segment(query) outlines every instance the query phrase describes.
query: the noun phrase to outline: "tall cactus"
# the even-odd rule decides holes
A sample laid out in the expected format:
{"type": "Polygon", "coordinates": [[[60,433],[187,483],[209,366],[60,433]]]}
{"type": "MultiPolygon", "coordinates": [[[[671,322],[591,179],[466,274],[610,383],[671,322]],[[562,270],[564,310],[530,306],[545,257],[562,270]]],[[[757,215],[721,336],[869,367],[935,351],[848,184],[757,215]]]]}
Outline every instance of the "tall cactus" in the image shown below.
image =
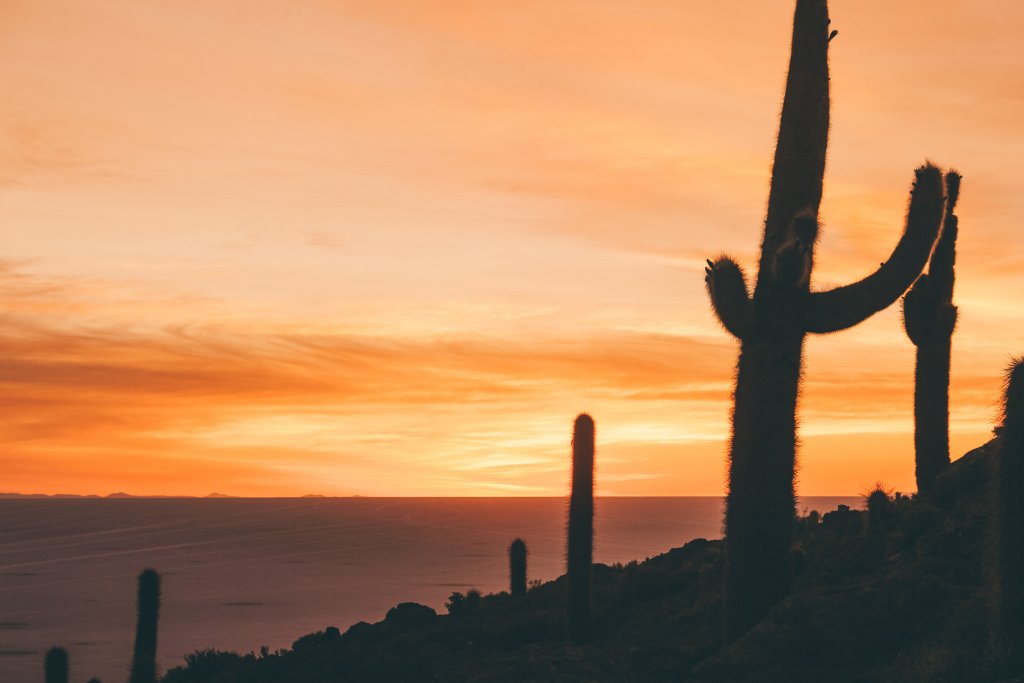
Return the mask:
{"type": "Polygon", "coordinates": [[[512,597],[521,597],[525,595],[527,582],[527,548],[525,542],[517,537],[511,544],[509,548],[510,574],[510,592],[512,597]]]}
{"type": "Polygon", "coordinates": [[[67,651],[62,648],[54,647],[47,651],[44,661],[45,679],[46,683],[67,683],[69,674],[69,663],[67,651]]]}
{"type": "Polygon", "coordinates": [[[591,603],[590,598],[593,543],[593,497],[595,430],[593,420],[588,414],[581,414],[575,420],[573,442],[572,486],[568,519],[566,635],[572,642],[582,642],[589,637],[591,630],[591,603]]]}
{"type": "Polygon", "coordinates": [[[741,345],[735,387],[726,518],[725,627],[731,637],[746,631],[789,591],[791,583],[791,536],[795,511],[794,484],[797,403],[804,337],[808,333],[832,333],[855,325],[895,302],[921,273],[938,233],[943,208],[942,173],[930,164],[917,170],[905,231],[887,262],[860,282],[826,291],[809,291],[818,228],[817,216],[822,193],[829,119],[828,48],[831,38],[826,0],[797,0],[788,76],[776,148],[757,279],[751,298],[741,268],[727,256],[708,262],[706,281],[714,311],[726,330],[739,339],[741,345]]]}
{"type": "Polygon", "coordinates": [[[155,570],[145,569],[138,577],[137,625],[133,658],[129,683],[156,683],[156,664],[157,630],[160,596],[160,576],[155,570]]]}
{"type": "Polygon", "coordinates": [[[955,251],[958,232],[958,217],[953,213],[958,196],[961,177],[955,172],[950,172],[945,177],[947,198],[943,229],[930,260],[928,273],[921,276],[903,299],[903,314],[906,333],[916,347],[915,388],[914,394],[916,474],[918,492],[927,493],[938,474],[950,464],[949,441],[949,385],[951,350],[951,338],[957,322],[957,309],[953,304],[955,251]]]}
{"type": "Polygon", "coordinates": [[[1024,671],[1024,358],[1018,358],[1012,362],[1007,372],[1003,403],[1003,417],[998,444],[995,484],[995,502],[994,527],[996,534],[996,589],[992,596],[998,630],[1007,648],[1008,666],[1007,675],[1018,675],[1024,671]]]}

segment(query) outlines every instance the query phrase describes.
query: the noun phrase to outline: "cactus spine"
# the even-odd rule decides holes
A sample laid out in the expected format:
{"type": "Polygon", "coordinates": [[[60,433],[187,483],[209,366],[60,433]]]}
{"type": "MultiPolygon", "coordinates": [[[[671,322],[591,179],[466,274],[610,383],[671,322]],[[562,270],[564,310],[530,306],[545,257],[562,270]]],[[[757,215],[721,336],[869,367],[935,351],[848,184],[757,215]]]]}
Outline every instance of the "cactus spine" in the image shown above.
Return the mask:
{"type": "Polygon", "coordinates": [[[517,538],[511,544],[509,548],[510,572],[510,592],[512,597],[521,597],[525,595],[527,582],[527,548],[524,541],[517,538]]]}
{"type": "Polygon", "coordinates": [[[776,148],[757,278],[751,298],[742,269],[726,256],[707,264],[706,281],[713,308],[725,329],[739,339],[741,346],[735,387],[726,512],[724,617],[727,636],[736,636],[752,627],[791,587],[791,538],[795,510],[794,481],[797,404],[804,338],[807,333],[830,333],[852,327],[898,300],[927,263],[943,214],[942,172],[929,164],[917,170],[905,231],[887,262],[860,282],[826,291],[810,291],[809,286],[818,232],[817,216],[822,193],[829,119],[828,47],[831,38],[826,0],[797,0],[788,76],[776,148]]]}
{"type": "Polygon", "coordinates": [[[1010,366],[1007,372],[1003,401],[1003,419],[998,444],[995,484],[996,508],[994,518],[996,537],[997,572],[993,603],[998,631],[1007,647],[1009,676],[1019,674],[1024,668],[1024,358],[1017,358],[1010,366]]]}
{"type": "Polygon", "coordinates": [[[67,683],[69,672],[69,664],[67,652],[63,648],[55,647],[47,651],[44,662],[45,678],[46,683],[67,683]]]}
{"type": "Polygon", "coordinates": [[[156,663],[157,629],[160,595],[160,575],[152,569],[146,569],[138,576],[138,612],[134,651],[130,679],[130,683],[154,683],[156,679],[156,663]]]}
{"type": "Polygon", "coordinates": [[[581,642],[589,638],[591,626],[591,606],[590,597],[593,539],[593,494],[595,431],[593,419],[585,413],[576,417],[573,439],[572,487],[569,508],[567,552],[567,599],[566,626],[567,638],[574,642],[581,642]]]}
{"type": "Polygon", "coordinates": [[[960,176],[953,171],[945,176],[947,199],[942,233],[931,257],[928,273],[921,276],[904,298],[903,307],[904,328],[916,348],[914,408],[915,420],[915,467],[918,492],[927,493],[935,479],[950,463],[949,442],[949,382],[952,335],[957,321],[957,309],[953,304],[955,249],[958,232],[958,217],[953,213],[959,192],[960,176]]]}

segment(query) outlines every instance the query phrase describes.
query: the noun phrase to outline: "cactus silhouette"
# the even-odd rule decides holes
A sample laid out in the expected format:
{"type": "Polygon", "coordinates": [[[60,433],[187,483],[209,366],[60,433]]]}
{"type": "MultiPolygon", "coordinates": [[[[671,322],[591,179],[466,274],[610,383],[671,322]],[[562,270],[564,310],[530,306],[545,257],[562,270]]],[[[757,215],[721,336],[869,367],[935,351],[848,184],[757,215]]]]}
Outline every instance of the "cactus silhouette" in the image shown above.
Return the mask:
{"type": "Polygon", "coordinates": [[[155,683],[156,677],[157,627],[160,597],[160,575],[152,569],[145,569],[138,577],[137,625],[133,658],[129,683],[155,683]]]}
{"type": "Polygon", "coordinates": [[[998,442],[995,488],[995,502],[994,527],[996,534],[996,589],[993,593],[998,631],[1004,640],[1008,654],[1008,674],[1016,675],[1024,671],[1024,358],[1018,358],[1012,362],[1007,372],[1003,399],[1002,426],[998,442]]]}
{"type": "Polygon", "coordinates": [[[790,63],[773,166],[757,279],[750,297],[743,270],[728,256],[707,263],[706,284],[715,313],[723,326],[741,342],[733,408],[726,512],[724,617],[727,636],[736,636],[752,627],[791,588],[791,542],[795,509],[794,486],[796,415],[804,336],[808,333],[832,333],[855,325],[895,302],[916,278],[927,261],[942,219],[943,196],[941,171],[929,164],[917,170],[904,233],[887,261],[861,281],[826,291],[810,291],[809,286],[818,232],[817,216],[822,193],[829,122],[828,48],[831,38],[826,0],[796,0],[790,63]]]}
{"type": "Polygon", "coordinates": [[[47,651],[44,662],[45,678],[46,683],[67,683],[69,672],[69,665],[67,652],[63,648],[55,647],[47,651]]]}
{"type": "Polygon", "coordinates": [[[593,419],[588,414],[581,414],[575,419],[573,442],[572,487],[569,508],[567,562],[567,591],[566,634],[568,639],[574,642],[581,642],[589,638],[591,627],[591,608],[590,597],[593,539],[593,494],[595,431],[593,419]]]}
{"type": "Polygon", "coordinates": [[[527,548],[524,541],[517,538],[511,544],[509,548],[510,572],[510,592],[513,597],[521,597],[525,595],[527,582],[527,548]]]}
{"type": "Polygon", "coordinates": [[[904,326],[907,334],[916,347],[915,386],[914,392],[916,477],[919,492],[927,493],[938,474],[950,464],[949,441],[949,379],[952,335],[957,321],[957,309],[952,302],[954,282],[955,249],[958,230],[958,217],[953,213],[959,193],[960,175],[952,171],[945,177],[947,200],[942,232],[931,257],[928,272],[920,277],[903,299],[904,326]]]}
{"type": "Polygon", "coordinates": [[[867,517],[868,530],[874,534],[882,533],[890,525],[894,512],[895,505],[893,500],[880,482],[871,491],[866,497],[867,517]]]}

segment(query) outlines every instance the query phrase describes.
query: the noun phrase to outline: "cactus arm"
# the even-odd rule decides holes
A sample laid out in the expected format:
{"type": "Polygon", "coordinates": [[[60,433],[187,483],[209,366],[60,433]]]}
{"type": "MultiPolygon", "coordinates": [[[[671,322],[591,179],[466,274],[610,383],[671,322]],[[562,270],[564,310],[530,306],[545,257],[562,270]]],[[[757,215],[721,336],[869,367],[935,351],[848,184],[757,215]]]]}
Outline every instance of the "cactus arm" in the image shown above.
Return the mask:
{"type": "Polygon", "coordinates": [[[829,123],[829,87],[828,62],[829,22],[826,0],[798,0],[796,4],[790,62],[772,173],[758,282],[771,270],[770,260],[785,240],[788,226],[793,217],[806,208],[816,213],[821,200],[829,123]]]}
{"type": "Polygon", "coordinates": [[[939,169],[929,164],[917,170],[915,186],[912,191],[905,231],[889,259],[874,273],[855,283],[826,291],[811,293],[808,297],[804,326],[805,331],[813,333],[830,333],[852,327],[895,302],[916,279],[927,262],[940,228],[943,210],[942,174],[939,169]]]}
{"type": "Polygon", "coordinates": [[[950,171],[945,178],[947,199],[942,231],[931,258],[929,268],[929,274],[935,288],[934,293],[938,301],[951,301],[954,287],[955,246],[958,235],[958,218],[954,212],[955,206],[958,199],[961,176],[954,171],[950,171]]]}
{"type": "Polygon", "coordinates": [[[928,305],[931,293],[929,274],[922,274],[904,297],[902,303],[902,310],[904,327],[908,337],[915,346],[920,347],[929,337],[929,329],[932,321],[929,317],[928,305]]]}
{"type": "Polygon", "coordinates": [[[705,281],[714,312],[722,325],[730,334],[741,340],[746,337],[752,327],[753,307],[747,288],[745,276],[741,268],[729,257],[720,257],[713,262],[709,259],[707,263],[705,281]]]}

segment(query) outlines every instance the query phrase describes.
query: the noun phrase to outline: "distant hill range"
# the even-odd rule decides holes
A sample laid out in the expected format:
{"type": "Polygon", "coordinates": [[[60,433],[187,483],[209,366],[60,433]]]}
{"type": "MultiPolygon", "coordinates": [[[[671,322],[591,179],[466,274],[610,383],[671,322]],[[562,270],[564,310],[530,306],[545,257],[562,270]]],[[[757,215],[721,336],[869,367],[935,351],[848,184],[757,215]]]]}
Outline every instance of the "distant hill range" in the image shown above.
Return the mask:
{"type": "MultiPolygon", "coordinates": [[[[96,494],[28,494],[5,492],[0,492],[0,499],[112,499],[141,498],[150,499],[154,498],[165,499],[177,499],[181,498],[194,499],[208,499],[243,498],[243,496],[236,496],[217,492],[213,492],[204,496],[168,495],[138,495],[121,492],[114,492],[103,496],[96,494]]],[[[319,494],[306,494],[300,498],[324,498],[347,497],[354,498],[363,497],[358,495],[346,496],[330,496],[319,494]]]]}
{"type": "Polygon", "coordinates": [[[0,493],[0,498],[18,498],[51,499],[58,498],[65,499],[70,498],[74,499],[81,498],[95,499],[104,498],[110,499],[123,498],[236,498],[240,497],[216,492],[211,493],[205,496],[163,495],[136,495],[123,492],[114,492],[103,496],[96,494],[32,494],[10,493],[0,493]]]}

